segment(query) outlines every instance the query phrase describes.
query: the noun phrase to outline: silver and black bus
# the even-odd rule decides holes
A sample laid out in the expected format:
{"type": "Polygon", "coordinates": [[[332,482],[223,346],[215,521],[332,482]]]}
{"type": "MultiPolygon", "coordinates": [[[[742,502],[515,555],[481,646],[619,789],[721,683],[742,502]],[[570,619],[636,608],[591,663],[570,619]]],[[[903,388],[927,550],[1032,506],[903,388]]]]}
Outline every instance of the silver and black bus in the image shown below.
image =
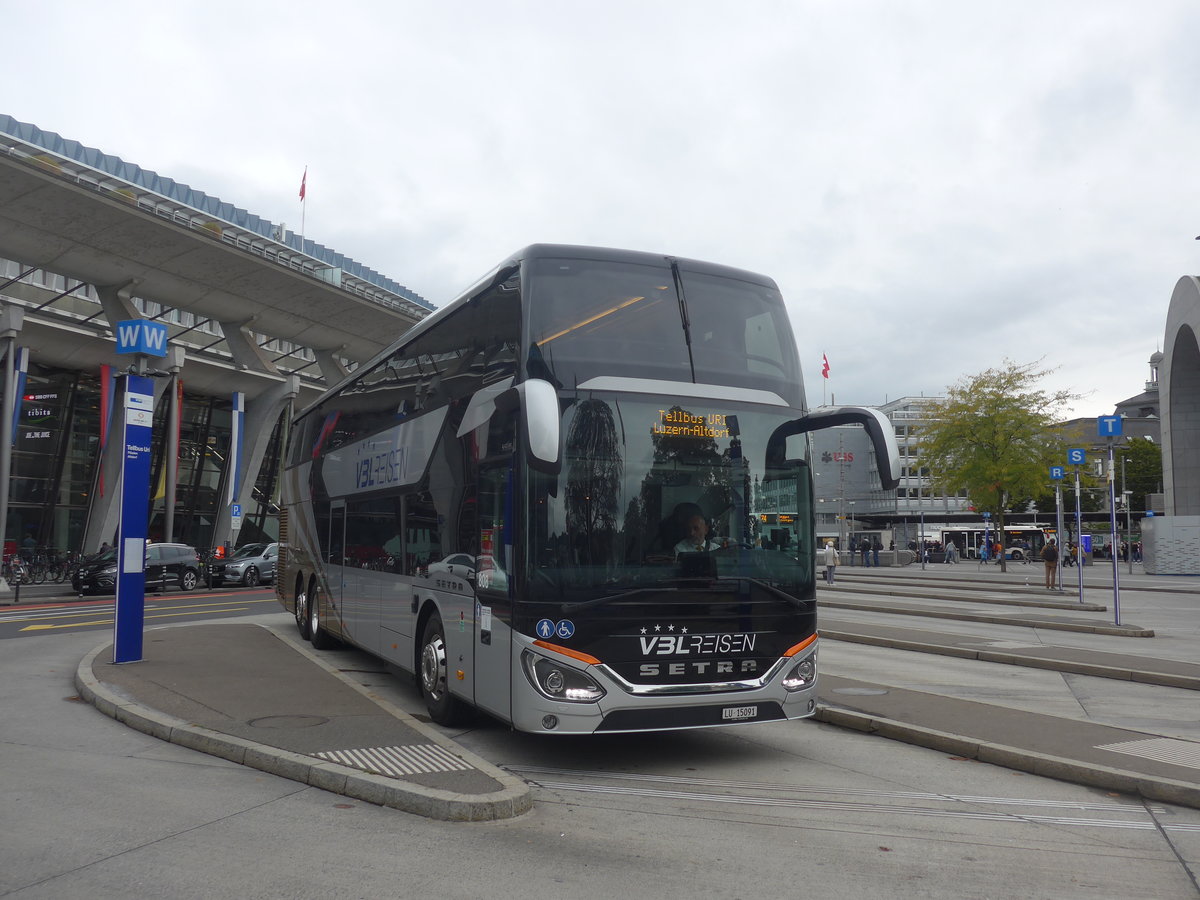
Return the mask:
{"type": "Polygon", "coordinates": [[[655,254],[559,245],[531,245],[505,261],[486,278],[420,323],[293,419],[289,440],[278,596],[316,647],[343,640],[414,673],[434,721],[449,724],[473,706],[528,732],[567,734],[677,729],[804,717],[814,713],[817,648],[813,508],[807,432],[849,422],[864,423],[872,436],[883,485],[895,487],[899,465],[891,428],[878,411],[838,407],[807,415],[800,366],[784,303],[773,280],[738,269],[655,254]],[[783,507],[797,512],[789,529],[765,527],[763,515],[783,507]]]}

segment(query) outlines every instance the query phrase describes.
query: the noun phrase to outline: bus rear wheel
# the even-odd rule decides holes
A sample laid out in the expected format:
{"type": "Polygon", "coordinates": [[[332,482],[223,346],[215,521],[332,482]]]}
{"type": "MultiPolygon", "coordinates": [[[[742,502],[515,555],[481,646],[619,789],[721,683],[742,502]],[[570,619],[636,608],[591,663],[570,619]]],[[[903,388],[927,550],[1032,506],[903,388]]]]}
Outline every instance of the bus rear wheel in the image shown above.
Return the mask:
{"type": "Polygon", "coordinates": [[[302,584],[298,578],[295,593],[295,599],[294,614],[297,627],[300,636],[302,640],[309,640],[308,622],[307,595],[302,584]]]}
{"type": "Polygon", "coordinates": [[[420,664],[420,685],[431,719],[438,724],[449,726],[459,723],[464,718],[464,705],[450,694],[448,684],[448,667],[443,624],[435,614],[426,623],[423,634],[420,664]]]}
{"type": "Polygon", "coordinates": [[[308,594],[308,637],[314,649],[319,650],[325,650],[334,647],[334,639],[320,626],[320,609],[319,590],[315,581],[310,583],[308,594]]]}

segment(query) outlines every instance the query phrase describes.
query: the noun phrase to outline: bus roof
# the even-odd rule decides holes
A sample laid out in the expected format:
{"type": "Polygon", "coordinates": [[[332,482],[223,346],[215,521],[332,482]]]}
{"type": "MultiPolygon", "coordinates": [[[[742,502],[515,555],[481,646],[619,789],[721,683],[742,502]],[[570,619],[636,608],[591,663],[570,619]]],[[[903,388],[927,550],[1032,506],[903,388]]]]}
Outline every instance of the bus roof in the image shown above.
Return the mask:
{"type": "Polygon", "coordinates": [[[764,275],[721,264],[651,252],[567,244],[533,243],[513,253],[445,305],[440,307],[404,332],[391,344],[326,390],[315,400],[296,415],[294,421],[298,421],[401,347],[424,334],[486,287],[500,283],[510,277],[523,262],[534,259],[582,259],[609,262],[621,262],[650,265],[676,264],[685,271],[726,277],[757,284],[778,290],[774,280],[764,275]]]}

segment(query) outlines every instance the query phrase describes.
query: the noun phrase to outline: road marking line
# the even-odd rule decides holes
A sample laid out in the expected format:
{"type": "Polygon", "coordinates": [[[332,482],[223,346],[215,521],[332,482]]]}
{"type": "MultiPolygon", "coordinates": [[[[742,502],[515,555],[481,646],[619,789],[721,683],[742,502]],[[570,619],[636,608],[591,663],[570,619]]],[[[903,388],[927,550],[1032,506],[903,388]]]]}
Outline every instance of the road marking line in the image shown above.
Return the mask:
{"type": "MultiPolygon", "coordinates": [[[[31,625],[21,629],[20,632],[72,628],[78,628],[96,625],[110,625],[114,623],[115,618],[100,621],[86,622],[76,622],[64,624],[50,625],[45,624],[39,625],[31,625]]],[[[146,619],[169,618],[181,615],[194,616],[208,614],[212,610],[199,610],[194,612],[145,616],[146,619]]],[[[224,610],[225,611],[248,611],[247,607],[224,610]]]]}

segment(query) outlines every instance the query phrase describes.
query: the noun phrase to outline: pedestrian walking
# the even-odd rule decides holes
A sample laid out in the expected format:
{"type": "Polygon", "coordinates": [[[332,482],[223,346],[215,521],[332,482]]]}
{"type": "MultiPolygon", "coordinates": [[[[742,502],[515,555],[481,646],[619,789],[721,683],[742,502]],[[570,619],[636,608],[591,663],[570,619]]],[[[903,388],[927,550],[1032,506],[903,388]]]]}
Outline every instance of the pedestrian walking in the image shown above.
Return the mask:
{"type": "Polygon", "coordinates": [[[873,564],[877,569],[880,565],[880,560],[879,553],[883,548],[879,538],[875,538],[872,544],[872,556],[873,564]]]}
{"type": "Polygon", "coordinates": [[[1048,590],[1052,590],[1056,588],[1057,580],[1057,564],[1059,556],[1057,545],[1052,537],[1044,547],[1041,555],[1044,562],[1045,570],[1045,585],[1048,590]]]}
{"type": "Polygon", "coordinates": [[[850,564],[853,568],[855,564],[855,560],[859,547],[857,538],[852,537],[849,544],[849,554],[850,564]]]}
{"type": "Polygon", "coordinates": [[[957,547],[953,541],[948,539],[945,544],[944,564],[957,564],[956,553],[957,547]]]}
{"type": "Polygon", "coordinates": [[[838,556],[837,551],[832,540],[827,540],[824,550],[825,580],[831,587],[835,582],[835,575],[838,562],[838,556]]]}
{"type": "Polygon", "coordinates": [[[871,543],[869,538],[864,537],[860,543],[860,549],[862,561],[864,567],[870,567],[870,561],[871,543]]]}

